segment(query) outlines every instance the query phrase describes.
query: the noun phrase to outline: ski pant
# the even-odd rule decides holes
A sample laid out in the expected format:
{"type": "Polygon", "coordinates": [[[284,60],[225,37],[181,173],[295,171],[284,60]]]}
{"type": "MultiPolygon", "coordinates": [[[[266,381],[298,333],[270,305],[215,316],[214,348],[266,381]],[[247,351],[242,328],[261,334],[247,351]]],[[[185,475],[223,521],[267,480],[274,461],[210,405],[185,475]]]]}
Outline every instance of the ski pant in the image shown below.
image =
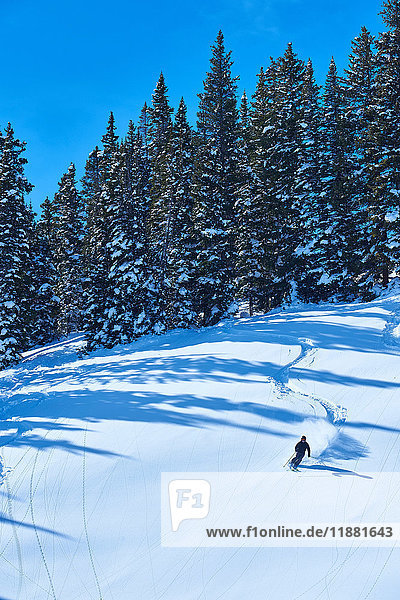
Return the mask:
{"type": "Polygon", "coordinates": [[[301,462],[304,457],[304,455],[306,454],[297,452],[293,460],[292,458],[291,464],[293,468],[294,466],[296,469],[301,462]]]}

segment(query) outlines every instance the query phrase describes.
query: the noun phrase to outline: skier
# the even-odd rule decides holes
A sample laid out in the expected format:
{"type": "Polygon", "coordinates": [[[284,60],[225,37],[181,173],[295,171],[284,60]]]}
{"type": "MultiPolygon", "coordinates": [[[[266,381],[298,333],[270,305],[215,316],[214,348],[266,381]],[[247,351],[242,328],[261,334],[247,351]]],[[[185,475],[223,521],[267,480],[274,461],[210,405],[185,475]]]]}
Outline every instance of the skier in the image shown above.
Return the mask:
{"type": "Polygon", "coordinates": [[[298,470],[298,466],[301,462],[307,450],[308,454],[308,457],[310,457],[310,447],[306,440],[306,436],[302,436],[301,441],[296,444],[295,449],[296,455],[291,461],[290,466],[291,470],[298,470]]]}

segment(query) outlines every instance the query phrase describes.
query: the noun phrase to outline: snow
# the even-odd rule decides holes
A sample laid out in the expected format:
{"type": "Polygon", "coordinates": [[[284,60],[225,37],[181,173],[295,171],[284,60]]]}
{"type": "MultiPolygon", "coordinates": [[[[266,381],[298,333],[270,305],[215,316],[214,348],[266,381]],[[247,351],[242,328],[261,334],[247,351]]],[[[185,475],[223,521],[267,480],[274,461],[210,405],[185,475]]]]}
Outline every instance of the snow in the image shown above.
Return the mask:
{"type": "MultiPolygon", "coordinates": [[[[1,425],[0,494],[0,596],[6,600],[78,599],[205,600],[253,598],[257,600],[377,599],[394,600],[397,596],[399,548],[366,548],[356,541],[351,548],[162,548],[160,536],[160,484],[162,472],[229,472],[279,473],[301,434],[307,434],[313,457],[304,461],[303,472],[312,467],[315,497],[332,487],[332,482],[362,474],[399,471],[400,406],[398,400],[400,297],[398,283],[373,303],[297,306],[260,316],[227,320],[209,329],[176,331],[142,338],[134,344],[101,351],[82,358],[76,353],[83,342],[82,335],[25,354],[22,364],[0,373],[1,398],[5,406],[1,425]]],[[[292,503],[298,503],[304,480],[293,474],[292,503]]],[[[284,523],[286,501],[275,508],[284,523]]],[[[306,491],[300,501],[312,502],[306,491]]],[[[333,514],[338,498],[331,497],[333,514]]],[[[349,500],[348,511],[357,509],[349,500]]]]}
{"type": "Polygon", "coordinates": [[[333,280],[334,282],[334,276],[331,276],[326,273],[323,273],[320,278],[318,283],[319,285],[326,284],[330,284],[333,280]]]}
{"type": "Polygon", "coordinates": [[[393,330],[393,334],[394,338],[400,338],[400,324],[396,326],[393,330]]]}
{"type": "MultiPolygon", "coordinates": [[[[387,212],[385,216],[385,220],[392,223],[399,219],[399,212],[398,207],[387,212]]],[[[398,195],[400,194],[400,190],[395,190],[393,189],[389,191],[394,195],[398,195]]]]}
{"type": "Polygon", "coordinates": [[[12,301],[7,301],[3,303],[3,305],[5,308],[12,309],[16,307],[17,305],[12,301]]]}

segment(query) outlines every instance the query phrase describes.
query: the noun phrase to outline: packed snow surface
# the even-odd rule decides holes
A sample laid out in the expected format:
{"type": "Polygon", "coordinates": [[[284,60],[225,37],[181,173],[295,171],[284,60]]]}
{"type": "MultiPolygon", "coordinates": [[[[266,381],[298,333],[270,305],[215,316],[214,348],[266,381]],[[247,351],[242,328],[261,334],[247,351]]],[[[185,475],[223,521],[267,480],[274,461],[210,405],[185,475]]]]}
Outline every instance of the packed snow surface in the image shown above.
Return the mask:
{"type": "MultiPolygon", "coordinates": [[[[279,472],[301,435],[306,434],[313,452],[302,468],[314,469],[316,493],[327,477],[356,477],[358,473],[399,471],[400,395],[399,297],[393,293],[369,304],[298,306],[261,316],[225,321],[213,328],[175,332],[143,338],[134,344],[80,358],[81,335],[25,354],[21,365],[0,373],[3,413],[0,429],[0,600],[134,600],[243,600],[318,600],[397,599],[399,548],[366,548],[356,543],[350,548],[164,548],[160,542],[160,473],[222,471],[279,472]]],[[[293,502],[308,502],[296,494],[298,475],[294,473],[293,502]]]]}

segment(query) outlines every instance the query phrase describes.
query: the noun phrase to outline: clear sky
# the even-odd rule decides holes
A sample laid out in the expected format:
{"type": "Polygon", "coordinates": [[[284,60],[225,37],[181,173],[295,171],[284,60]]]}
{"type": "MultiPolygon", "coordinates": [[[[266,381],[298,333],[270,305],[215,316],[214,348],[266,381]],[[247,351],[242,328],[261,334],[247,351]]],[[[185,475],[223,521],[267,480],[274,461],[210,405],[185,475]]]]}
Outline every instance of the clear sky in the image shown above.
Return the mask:
{"type": "Polygon", "coordinates": [[[46,195],[53,195],[63,173],[73,161],[81,178],[87,154],[99,141],[104,131],[110,109],[114,111],[120,135],[124,135],[130,118],[136,121],[143,101],[149,101],[160,71],[164,71],[172,105],[176,107],[181,96],[185,96],[192,124],[195,120],[198,93],[208,67],[210,48],[220,27],[224,33],[227,48],[233,51],[234,73],[240,76],[239,88],[252,95],[259,66],[267,64],[269,56],[278,57],[290,40],[300,57],[313,59],[319,83],[323,83],[331,56],[335,56],[339,69],[345,68],[351,41],[364,25],[374,33],[382,30],[381,0],[165,0],[9,0],[0,0],[1,40],[0,125],[4,127],[11,120],[17,136],[27,141],[28,177],[35,187],[30,196],[36,211],[46,195]]]}

